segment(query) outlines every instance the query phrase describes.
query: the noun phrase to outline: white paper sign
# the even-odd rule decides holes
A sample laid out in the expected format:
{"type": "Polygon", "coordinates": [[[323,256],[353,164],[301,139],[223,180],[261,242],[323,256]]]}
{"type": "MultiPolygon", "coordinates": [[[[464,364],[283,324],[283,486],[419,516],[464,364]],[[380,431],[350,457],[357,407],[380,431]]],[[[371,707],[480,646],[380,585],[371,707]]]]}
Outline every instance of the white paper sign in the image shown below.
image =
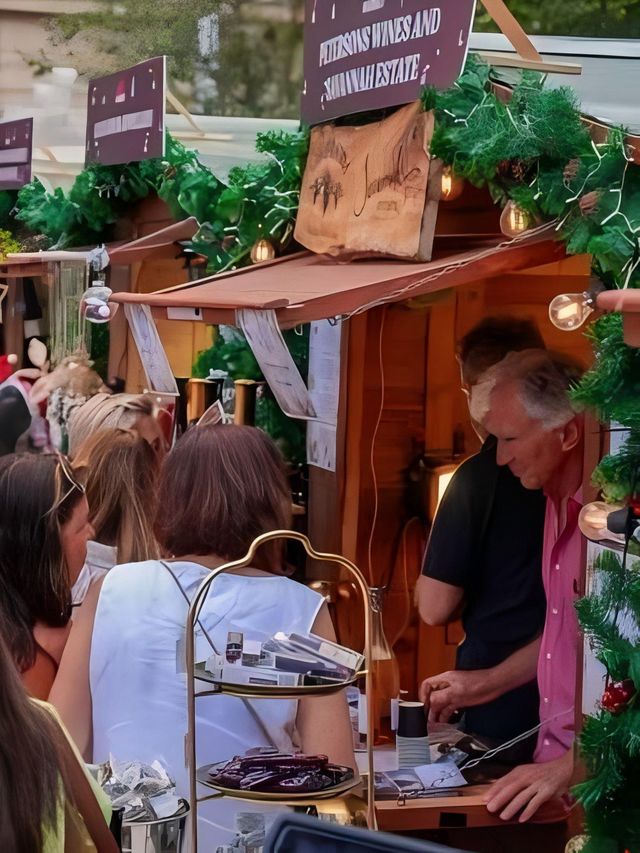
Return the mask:
{"type": "Polygon", "coordinates": [[[452,761],[445,760],[437,763],[417,766],[413,770],[422,783],[425,789],[459,787],[467,784],[456,764],[452,761]]]}
{"type": "Polygon", "coordinates": [[[125,312],[142,364],[150,391],[175,395],[179,394],[177,384],[161,341],[149,306],[136,304],[124,304],[125,312]]]}
{"type": "Polygon", "coordinates": [[[317,420],[310,421],[307,428],[307,463],[335,472],[336,468],[336,444],[340,380],[341,323],[331,324],[326,320],[312,322],[310,329],[309,372],[308,386],[312,402],[317,415],[317,420]]]}
{"type": "Polygon", "coordinates": [[[271,310],[237,309],[236,314],[237,325],[241,328],[262,371],[278,403],[285,414],[294,418],[307,420],[315,417],[316,413],[307,388],[291,355],[280,330],[275,312],[271,310]]]}
{"type": "Polygon", "coordinates": [[[0,324],[4,323],[3,322],[2,307],[2,303],[8,291],[8,285],[2,284],[0,282],[0,324]]]}

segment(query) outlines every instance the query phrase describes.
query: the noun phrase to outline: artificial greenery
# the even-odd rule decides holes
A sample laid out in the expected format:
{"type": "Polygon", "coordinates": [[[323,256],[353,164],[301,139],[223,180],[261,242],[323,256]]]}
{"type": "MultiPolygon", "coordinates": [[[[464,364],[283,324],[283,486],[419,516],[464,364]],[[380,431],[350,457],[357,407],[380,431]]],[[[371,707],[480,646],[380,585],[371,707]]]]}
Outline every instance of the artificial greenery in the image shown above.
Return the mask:
{"type": "Polygon", "coordinates": [[[640,712],[635,685],[640,685],[640,645],[637,640],[640,623],[640,562],[635,562],[628,568],[626,555],[621,559],[612,551],[603,551],[595,561],[594,571],[599,579],[595,591],[577,604],[578,614],[587,639],[612,681],[629,685],[631,697],[623,707],[610,710],[604,701],[597,715],[588,717],[580,737],[581,749],[590,778],[576,787],[574,791],[585,809],[586,829],[589,836],[587,853],[615,853],[623,848],[635,853],[640,849],[640,775],[637,771],[637,763],[640,758],[640,712]]]}
{"type": "MultiPolygon", "coordinates": [[[[200,353],[194,365],[193,376],[205,379],[211,370],[221,370],[227,373],[231,379],[249,379],[262,382],[265,378],[256,360],[241,331],[232,327],[220,327],[216,340],[212,347],[200,353]]],[[[295,464],[304,462],[306,458],[305,431],[303,424],[284,415],[279,407],[267,384],[258,400],[256,410],[256,423],[268,433],[280,447],[286,459],[295,464]]],[[[308,369],[309,326],[304,326],[297,330],[288,330],[283,333],[285,341],[302,376],[306,381],[308,369]]]]}
{"type": "Polygon", "coordinates": [[[0,229],[0,260],[10,253],[20,252],[21,248],[20,243],[15,239],[10,231],[6,230],[0,229]]]}
{"type": "Polygon", "coordinates": [[[157,193],[169,206],[175,218],[196,217],[201,226],[193,247],[207,256],[209,272],[216,272],[249,263],[251,246],[262,236],[272,240],[276,246],[284,246],[291,237],[297,210],[302,171],[308,143],[306,134],[270,131],[258,135],[256,149],[266,157],[263,162],[233,169],[226,185],[199,161],[196,154],[168,135],[166,156],[121,166],[91,165],[78,175],[67,194],[60,187],[50,194],[37,179],[21,189],[15,198],[12,194],[0,192],[0,214],[7,208],[13,211],[14,229],[20,222],[33,233],[45,235],[54,248],[68,248],[105,242],[111,238],[113,225],[130,211],[132,206],[152,193],[157,193]]]}
{"type": "Polygon", "coordinates": [[[568,88],[546,89],[543,75],[535,72],[524,72],[509,101],[504,103],[492,90],[489,66],[471,55],[462,75],[451,89],[435,96],[436,123],[430,152],[452,167],[455,173],[477,186],[487,186],[496,202],[503,204],[510,198],[538,221],[558,220],[558,232],[571,254],[588,253],[593,255],[595,270],[609,286],[633,286],[640,283],[640,248],[636,234],[640,226],[640,170],[628,161],[622,130],[612,130],[604,143],[594,144],[582,120],[575,94],[568,88]]]}

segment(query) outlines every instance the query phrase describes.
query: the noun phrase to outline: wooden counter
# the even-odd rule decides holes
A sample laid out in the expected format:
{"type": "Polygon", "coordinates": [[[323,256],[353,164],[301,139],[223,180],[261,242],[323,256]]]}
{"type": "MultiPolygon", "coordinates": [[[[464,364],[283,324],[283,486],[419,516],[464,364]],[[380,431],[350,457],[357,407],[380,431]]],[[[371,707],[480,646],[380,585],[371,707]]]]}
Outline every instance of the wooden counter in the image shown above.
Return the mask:
{"type": "MultiPolygon", "coordinates": [[[[475,828],[484,827],[503,827],[507,825],[518,825],[518,820],[504,821],[487,810],[483,797],[490,786],[479,785],[466,787],[463,794],[459,796],[447,796],[408,800],[401,806],[396,800],[376,801],[376,811],[379,829],[391,832],[410,832],[426,830],[475,828]]],[[[543,824],[560,822],[566,820],[566,811],[559,800],[554,800],[542,806],[535,817],[535,824],[543,824]]]]}

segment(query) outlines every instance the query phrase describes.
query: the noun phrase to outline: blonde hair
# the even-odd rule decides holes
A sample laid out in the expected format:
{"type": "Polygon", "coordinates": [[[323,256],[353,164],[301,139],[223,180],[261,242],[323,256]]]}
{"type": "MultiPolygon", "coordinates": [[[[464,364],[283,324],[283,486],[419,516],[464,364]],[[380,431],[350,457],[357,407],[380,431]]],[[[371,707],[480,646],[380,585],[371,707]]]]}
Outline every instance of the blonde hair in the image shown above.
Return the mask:
{"type": "Polygon", "coordinates": [[[110,428],[133,429],[140,417],[146,416],[156,418],[159,409],[148,395],[118,394],[97,393],[85,403],[75,408],[70,417],[68,425],[69,453],[75,455],[80,445],[98,430],[110,428]]]}
{"type": "Polygon", "coordinates": [[[133,430],[115,428],[100,430],[84,441],[74,457],[74,467],[84,472],[90,521],[94,528],[96,541],[117,547],[117,563],[137,562],[159,557],[159,549],[153,534],[153,523],[157,502],[157,486],[160,466],[156,455],[148,442],[133,430]]]}

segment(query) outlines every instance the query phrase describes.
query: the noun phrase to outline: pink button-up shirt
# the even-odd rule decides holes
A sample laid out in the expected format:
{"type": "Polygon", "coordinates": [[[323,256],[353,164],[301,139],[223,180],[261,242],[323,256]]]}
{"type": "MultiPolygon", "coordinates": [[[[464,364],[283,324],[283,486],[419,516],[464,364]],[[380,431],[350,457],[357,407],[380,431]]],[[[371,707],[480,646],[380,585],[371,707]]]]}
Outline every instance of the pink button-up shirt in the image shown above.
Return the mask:
{"type": "Polygon", "coordinates": [[[574,739],[574,717],[578,636],[578,623],[574,605],[578,596],[582,551],[582,539],[578,524],[578,516],[581,509],[581,491],[567,501],[565,527],[560,531],[559,507],[551,498],[547,498],[544,532],[542,571],[547,603],[546,616],[537,668],[537,677],[540,696],[540,720],[543,724],[539,732],[534,759],[538,763],[560,758],[572,744],[574,739]]]}

